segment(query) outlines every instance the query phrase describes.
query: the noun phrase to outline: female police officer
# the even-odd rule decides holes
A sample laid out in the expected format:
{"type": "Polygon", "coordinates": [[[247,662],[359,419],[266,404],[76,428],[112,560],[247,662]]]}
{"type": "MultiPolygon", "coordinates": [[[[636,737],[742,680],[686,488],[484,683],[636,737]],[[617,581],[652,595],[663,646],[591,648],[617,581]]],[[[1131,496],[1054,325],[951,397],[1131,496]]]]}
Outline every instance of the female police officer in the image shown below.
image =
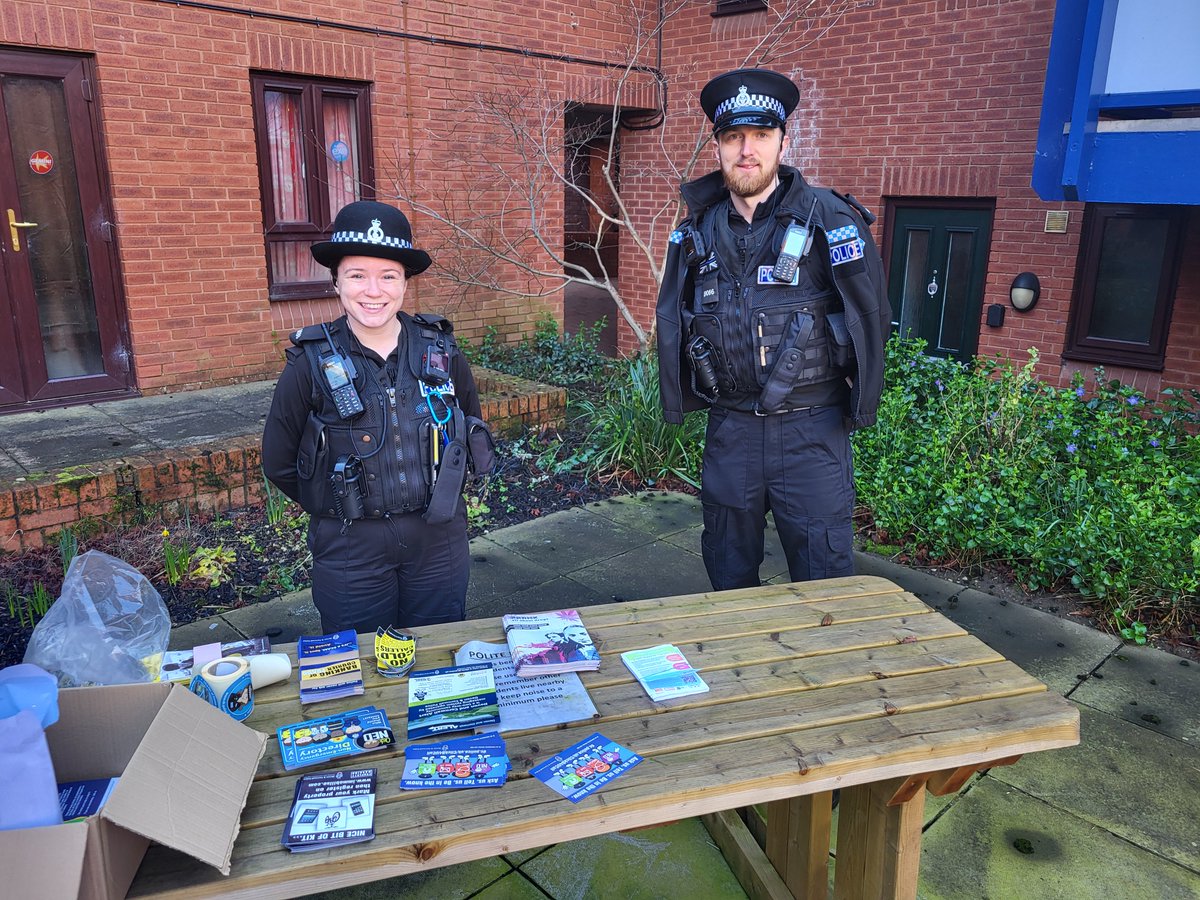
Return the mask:
{"type": "Polygon", "coordinates": [[[349,628],[366,633],[388,625],[407,627],[464,619],[468,578],[468,543],[462,485],[474,449],[476,471],[490,469],[491,438],[480,418],[480,405],[474,378],[452,335],[452,325],[440,316],[410,315],[401,311],[408,280],[431,265],[429,254],[413,247],[409,222],[399,210],[380,202],[360,201],[345,206],[334,220],[331,239],[312,246],[313,258],[329,268],[344,315],[335,321],[294,331],[263,435],[263,468],[269,479],[311,514],[308,543],[313,555],[313,597],[326,633],[349,628]]]}

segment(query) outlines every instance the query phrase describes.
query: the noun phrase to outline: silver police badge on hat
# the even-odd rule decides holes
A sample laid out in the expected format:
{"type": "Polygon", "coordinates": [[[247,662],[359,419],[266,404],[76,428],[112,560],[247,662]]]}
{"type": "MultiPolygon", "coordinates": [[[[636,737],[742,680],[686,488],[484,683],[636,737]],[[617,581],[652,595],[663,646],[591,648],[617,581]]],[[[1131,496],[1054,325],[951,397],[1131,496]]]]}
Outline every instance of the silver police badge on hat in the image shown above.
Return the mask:
{"type": "Polygon", "coordinates": [[[382,243],[384,239],[384,233],[381,227],[381,223],[379,219],[371,219],[371,226],[366,233],[367,240],[372,243],[382,243]]]}
{"type": "Polygon", "coordinates": [[[745,85],[744,84],[739,86],[739,90],[734,100],[734,107],[737,108],[744,107],[752,105],[752,100],[745,85]]]}

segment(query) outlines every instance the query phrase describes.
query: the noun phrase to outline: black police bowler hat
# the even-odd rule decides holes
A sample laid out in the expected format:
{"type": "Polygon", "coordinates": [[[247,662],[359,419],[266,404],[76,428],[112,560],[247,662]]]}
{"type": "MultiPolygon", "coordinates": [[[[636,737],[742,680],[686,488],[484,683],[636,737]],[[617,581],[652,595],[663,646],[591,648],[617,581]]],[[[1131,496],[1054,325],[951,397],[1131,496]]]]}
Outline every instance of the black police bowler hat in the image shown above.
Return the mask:
{"type": "Polygon", "coordinates": [[[395,260],[403,265],[407,276],[415,276],[431,266],[431,258],[426,252],[413,247],[411,227],[405,215],[399,210],[389,205],[372,201],[356,201],[344,206],[334,219],[330,240],[315,243],[310,250],[316,262],[334,270],[342,258],[349,256],[364,256],[395,260]]]}
{"type": "Polygon", "coordinates": [[[746,68],[732,71],[716,76],[705,85],[700,94],[700,103],[709,119],[713,122],[715,135],[733,126],[748,125],[785,128],[787,117],[799,103],[799,90],[791,80],[781,74],[765,69],[746,68]]]}

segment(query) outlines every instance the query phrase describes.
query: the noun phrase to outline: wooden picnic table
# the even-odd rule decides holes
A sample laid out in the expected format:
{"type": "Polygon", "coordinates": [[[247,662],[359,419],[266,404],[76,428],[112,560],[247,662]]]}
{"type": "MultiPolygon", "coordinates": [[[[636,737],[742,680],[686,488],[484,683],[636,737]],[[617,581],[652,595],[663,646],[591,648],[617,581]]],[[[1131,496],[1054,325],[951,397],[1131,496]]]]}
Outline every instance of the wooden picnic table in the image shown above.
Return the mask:
{"type": "MultiPolygon", "coordinates": [[[[580,613],[604,656],[600,671],[581,675],[599,714],[595,720],[503,734],[512,764],[507,783],[499,789],[400,791],[408,679],[388,680],[376,675],[368,636],[361,636],[366,695],[300,707],[295,679],[258,691],[249,725],[272,735],[247,801],[229,878],[172,850],[151,847],[129,896],[287,897],[607,833],[703,815],[739,878],[752,896],[826,896],[830,839],[830,791],[841,788],[835,888],[837,898],[915,897],[924,794],[956,791],[977,770],[1014,761],[1021,754],[1078,744],[1078,713],[1068,702],[914,596],[881,577],[853,577],[586,607],[580,613]],[[394,750],[351,757],[341,768],[378,768],[374,841],[336,849],[291,855],[279,842],[300,773],[283,771],[274,730],[284,724],[369,704],[385,707],[401,745],[394,750]],[[645,761],[574,805],[528,774],[528,769],[597,731],[643,756],[645,761]],[[654,704],[618,659],[620,652],[664,643],[677,644],[710,687],[710,692],[654,704]],[[765,857],[730,810],[766,803],[765,857]]],[[[468,640],[504,642],[499,618],[418,628],[417,669],[453,665],[453,652],[468,640]]]]}

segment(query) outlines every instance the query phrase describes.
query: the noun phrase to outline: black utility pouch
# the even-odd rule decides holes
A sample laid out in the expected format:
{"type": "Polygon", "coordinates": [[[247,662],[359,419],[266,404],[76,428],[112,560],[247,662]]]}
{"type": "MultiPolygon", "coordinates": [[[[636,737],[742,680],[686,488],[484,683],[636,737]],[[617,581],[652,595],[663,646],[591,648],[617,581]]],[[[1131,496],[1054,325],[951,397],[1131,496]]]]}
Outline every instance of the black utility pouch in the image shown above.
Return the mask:
{"type": "Polygon", "coordinates": [[[853,343],[846,322],[845,313],[829,313],[826,318],[827,323],[830,334],[829,351],[831,364],[838,368],[845,369],[852,368],[855,361],[853,343]]]}
{"type": "Polygon", "coordinates": [[[720,319],[714,315],[702,314],[695,317],[692,322],[691,333],[693,337],[699,336],[705,338],[710,346],[719,392],[726,395],[737,393],[737,386],[729,367],[723,351],[724,346],[720,319]]]}
{"type": "Polygon", "coordinates": [[[473,416],[465,416],[465,427],[467,435],[467,447],[471,471],[477,476],[487,475],[493,470],[495,463],[495,442],[488,425],[480,418],[473,416]]]}
{"type": "Polygon", "coordinates": [[[323,510],[328,498],[326,475],[332,467],[328,466],[325,425],[314,413],[310,412],[297,449],[297,470],[301,506],[307,511],[323,510]]]}

